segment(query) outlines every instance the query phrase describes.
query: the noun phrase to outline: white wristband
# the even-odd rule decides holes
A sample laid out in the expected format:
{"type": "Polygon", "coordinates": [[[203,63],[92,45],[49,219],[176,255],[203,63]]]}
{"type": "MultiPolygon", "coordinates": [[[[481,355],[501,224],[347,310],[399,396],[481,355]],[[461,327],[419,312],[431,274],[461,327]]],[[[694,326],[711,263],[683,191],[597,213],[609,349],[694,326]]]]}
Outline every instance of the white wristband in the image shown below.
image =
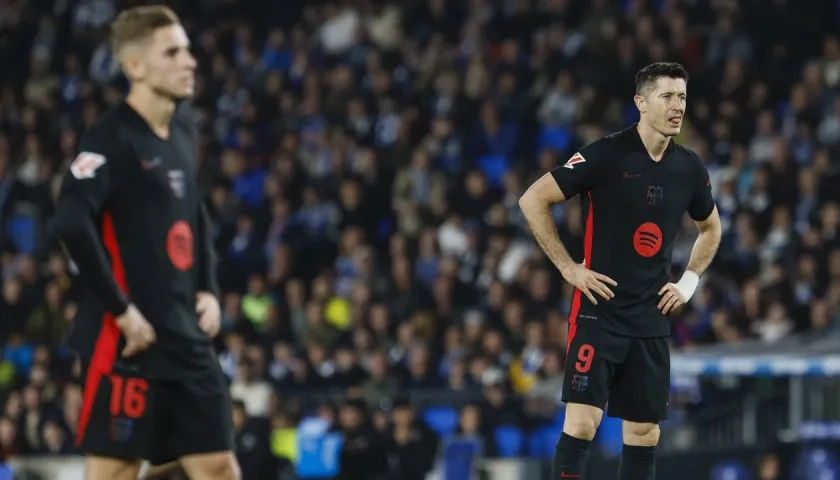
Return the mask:
{"type": "Polygon", "coordinates": [[[692,297],[699,283],[699,277],[694,271],[686,270],[680,280],[675,285],[677,289],[683,296],[686,302],[692,297]]]}
{"type": "Polygon", "coordinates": [[[144,461],[141,463],[141,467],[138,473],[137,479],[140,480],[146,479],[149,470],[151,465],[148,461],[144,461]]]}

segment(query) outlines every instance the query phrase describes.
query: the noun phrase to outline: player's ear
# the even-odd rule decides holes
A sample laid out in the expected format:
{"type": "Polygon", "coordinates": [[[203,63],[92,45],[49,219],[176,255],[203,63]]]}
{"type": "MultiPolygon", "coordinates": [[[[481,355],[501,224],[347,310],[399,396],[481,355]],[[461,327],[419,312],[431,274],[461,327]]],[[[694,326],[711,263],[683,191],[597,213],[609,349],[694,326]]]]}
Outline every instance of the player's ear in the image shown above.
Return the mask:
{"type": "Polygon", "coordinates": [[[644,96],[638,94],[634,96],[634,101],[636,105],[636,106],[640,113],[645,113],[646,111],[646,100],[644,96]]]}
{"type": "Polygon", "coordinates": [[[143,53],[144,49],[139,45],[131,44],[122,48],[119,54],[119,59],[123,72],[129,80],[142,80],[145,76],[145,65],[143,59],[143,53]]]}

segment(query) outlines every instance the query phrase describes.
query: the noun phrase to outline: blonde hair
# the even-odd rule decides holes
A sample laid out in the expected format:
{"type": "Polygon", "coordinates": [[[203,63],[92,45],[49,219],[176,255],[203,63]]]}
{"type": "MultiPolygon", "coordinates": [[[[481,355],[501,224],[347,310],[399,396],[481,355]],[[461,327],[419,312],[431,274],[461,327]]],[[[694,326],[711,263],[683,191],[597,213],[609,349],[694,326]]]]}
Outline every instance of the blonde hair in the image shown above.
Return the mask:
{"type": "Polygon", "coordinates": [[[118,15],[111,25],[111,44],[114,52],[118,57],[126,45],[147,40],[156,30],[173,25],[179,24],[180,20],[176,13],[169,7],[160,5],[140,6],[125,10],[118,15]]]}

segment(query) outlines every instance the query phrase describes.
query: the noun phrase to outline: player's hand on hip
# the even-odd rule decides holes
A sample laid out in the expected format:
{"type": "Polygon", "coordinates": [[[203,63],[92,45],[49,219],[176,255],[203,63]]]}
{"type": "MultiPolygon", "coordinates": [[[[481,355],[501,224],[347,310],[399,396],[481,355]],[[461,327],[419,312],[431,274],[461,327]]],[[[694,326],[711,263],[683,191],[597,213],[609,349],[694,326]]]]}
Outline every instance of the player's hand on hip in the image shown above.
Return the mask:
{"type": "Polygon", "coordinates": [[[561,272],[565,280],[574,286],[579,290],[594,304],[598,304],[595,294],[606,300],[613,298],[614,294],[608,285],[617,286],[617,282],[609,277],[589,269],[584,265],[578,263],[565,272],[561,272]]]}
{"type": "Polygon", "coordinates": [[[219,332],[221,324],[221,314],[219,302],[213,294],[206,292],[199,292],[196,296],[196,311],[199,315],[199,327],[211,338],[216,336],[219,332]]]}
{"type": "Polygon", "coordinates": [[[658,293],[661,297],[657,307],[666,315],[670,312],[674,312],[680,307],[685,304],[686,301],[684,297],[680,292],[674,283],[668,283],[662,287],[658,293]]]}
{"type": "Polygon", "coordinates": [[[116,322],[126,340],[126,344],[121,354],[125,357],[130,357],[148,348],[157,339],[153,328],[138,309],[133,305],[129,305],[128,309],[116,319],[116,322]]]}

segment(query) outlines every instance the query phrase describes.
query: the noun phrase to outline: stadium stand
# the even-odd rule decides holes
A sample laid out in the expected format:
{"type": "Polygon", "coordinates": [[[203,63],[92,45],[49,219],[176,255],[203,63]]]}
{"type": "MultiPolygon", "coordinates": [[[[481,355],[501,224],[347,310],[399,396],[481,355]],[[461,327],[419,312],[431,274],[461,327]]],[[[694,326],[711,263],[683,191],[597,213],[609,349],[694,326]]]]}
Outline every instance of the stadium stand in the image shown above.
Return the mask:
{"type": "MultiPolygon", "coordinates": [[[[813,479],[840,476],[836,450],[806,441],[840,439],[840,358],[840,197],[840,2],[777,0],[385,0],[331,1],[184,0],[172,2],[191,34],[200,66],[195,112],[202,131],[199,180],[215,223],[225,329],[219,339],[220,361],[231,382],[240,461],[245,479],[308,478],[421,479],[434,470],[443,478],[461,478],[483,458],[517,459],[538,469],[504,478],[543,478],[562,424],[563,407],[559,402],[571,292],[532,241],[516,202],[531,180],[568,159],[578,146],[634,122],[633,73],[650,61],[681,61],[690,72],[688,117],[678,140],[706,160],[725,230],[721,251],[690,306],[673,320],[674,394],[661,448],[660,477],[690,468],[709,479],[813,479]],[[371,448],[342,448],[362,438],[371,448]]],[[[80,403],[79,362],[61,343],[70,326],[79,292],[73,266],[48,232],[54,194],[82,131],[126,90],[107,43],[107,26],[119,10],[142,2],[116,0],[0,0],[0,264],[3,289],[0,298],[0,463],[0,478],[8,478],[32,456],[71,456],[80,403]]],[[[573,201],[555,208],[560,235],[575,257],[582,258],[580,207],[573,201]]],[[[621,447],[620,425],[605,419],[597,439],[600,479],[621,447]]],[[[676,278],[687,261],[696,230],[689,220],[672,255],[676,278]]]]}

